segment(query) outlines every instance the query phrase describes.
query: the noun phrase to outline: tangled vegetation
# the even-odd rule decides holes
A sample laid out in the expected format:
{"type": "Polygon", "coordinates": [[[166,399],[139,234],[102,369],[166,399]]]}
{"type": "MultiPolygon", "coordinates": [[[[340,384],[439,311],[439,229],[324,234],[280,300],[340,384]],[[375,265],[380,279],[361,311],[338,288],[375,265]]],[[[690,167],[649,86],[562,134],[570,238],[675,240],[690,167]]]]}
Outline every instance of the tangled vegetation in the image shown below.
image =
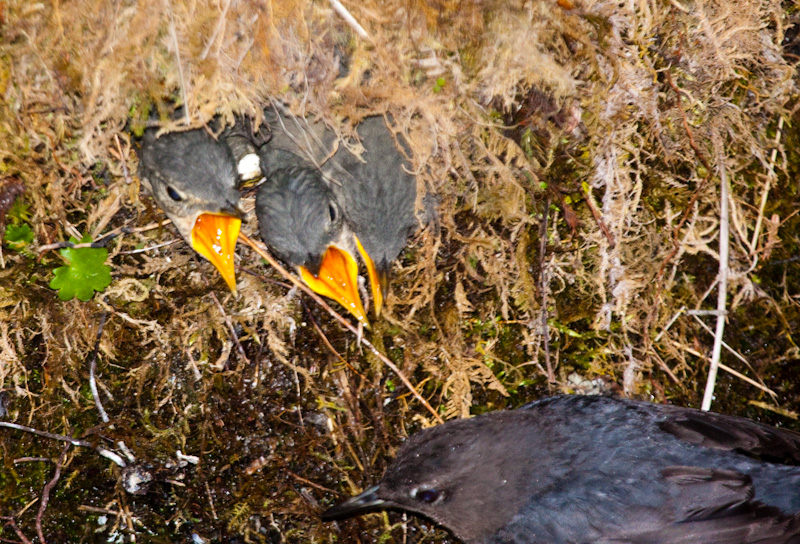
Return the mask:
{"type": "MultiPolygon", "coordinates": [[[[386,513],[331,525],[318,521],[323,508],[374,483],[405,436],[442,420],[508,407],[556,392],[614,392],[655,401],[699,406],[713,354],[722,353],[714,409],[794,428],[800,403],[800,354],[793,336],[800,327],[798,176],[798,10],[794,3],[773,0],[505,1],[400,0],[348,2],[349,23],[333,2],[63,0],[49,3],[0,1],[0,250],[0,422],[22,425],[51,435],[1,427],[0,512],[3,541],[92,542],[453,542],[429,523],[386,513]],[[247,115],[257,122],[272,100],[347,135],[364,116],[387,112],[410,143],[423,209],[436,208],[395,264],[392,290],[382,316],[363,336],[396,367],[396,371],[250,249],[239,244],[239,295],[233,297],[210,264],[194,254],[168,224],[135,176],[137,136],[152,118],[169,130],[247,115]],[[51,287],[70,238],[105,247],[112,281],[68,300],[51,287]],[[717,315],[726,326],[715,349],[717,315]]],[[[253,212],[241,228],[258,239],[253,212]]]]}

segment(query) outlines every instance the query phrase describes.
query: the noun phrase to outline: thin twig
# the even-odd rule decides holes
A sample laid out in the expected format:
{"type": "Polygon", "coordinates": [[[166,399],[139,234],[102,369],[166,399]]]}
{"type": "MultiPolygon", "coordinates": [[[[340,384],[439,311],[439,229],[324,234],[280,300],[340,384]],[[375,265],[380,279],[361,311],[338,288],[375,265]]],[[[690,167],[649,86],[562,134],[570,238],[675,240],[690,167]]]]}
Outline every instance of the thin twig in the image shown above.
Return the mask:
{"type": "Polygon", "coordinates": [[[333,8],[354,30],[361,38],[372,42],[372,39],[363,27],[358,22],[341,3],[339,0],[328,0],[333,8]]]}
{"type": "Polygon", "coordinates": [[[758,388],[771,395],[775,398],[777,398],[777,394],[773,391],[765,386],[760,384],[754,380],[720,362],[718,364],[719,369],[721,369],[742,380],[758,388]]]}
{"type": "Polygon", "coordinates": [[[176,238],[172,240],[158,244],[154,246],[147,247],[134,250],[124,251],[119,252],[120,255],[130,255],[148,252],[167,246],[177,243],[182,240],[176,238]]]}
{"type": "Polygon", "coordinates": [[[211,511],[213,520],[219,520],[215,508],[213,498],[210,487],[207,480],[204,481],[206,491],[208,496],[209,504],[211,511]]]}
{"type": "Polygon", "coordinates": [[[309,311],[308,316],[313,326],[327,348],[343,363],[354,373],[365,380],[365,376],[359,372],[334,348],[311,313],[309,311]]]}
{"type": "Polygon", "coordinates": [[[719,240],[719,251],[718,294],[717,309],[720,313],[717,318],[712,355],[707,382],[701,407],[705,411],[709,411],[713,397],[717,373],[719,368],[725,322],[725,316],[727,301],[727,288],[730,235],[729,230],[729,221],[728,180],[724,154],[718,149],[717,159],[720,176],[720,217],[719,240]]]}
{"type": "Polygon", "coordinates": [[[41,544],[47,544],[43,534],[42,523],[43,514],[48,504],[50,494],[60,478],[62,466],[66,460],[67,453],[71,444],[67,443],[63,447],[62,452],[56,464],[53,477],[45,486],[42,493],[40,504],[35,523],[37,534],[41,544]]]}
{"type": "Polygon", "coordinates": [[[613,235],[603,220],[592,199],[590,190],[587,186],[584,200],[589,208],[595,221],[608,241],[610,247],[615,248],[615,240],[613,235]]]}
{"type": "Polygon", "coordinates": [[[661,338],[669,329],[672,325],[678,318],[683,313],[687,310],[685,305],[678,310],[664,327],[660,333],[655,337],[654,342],[657,343],[661,338]]]}
{"type": "Polygon", "coordinates": [[[269,278],[244,266],[236,265],[236,270],[244,272],[253,276],[263,282],[267,283],[271,283],[275,285],[280,286],[287,289],[291,289],[293,287],[290,284],[269,278]]]}
{"type": "MultiPolygon", "coordinates": [[[[759,383],[725,366],[720,363],[720,368],[748,382],[777,399],[777,394],[772,390],[766,386],[763,382],[759,383]]],[[[733,355],[753,370],[752,367],[745,357],[740,354],[729,345],[723,341],[721,345],[733,355]]],[[[714,333],[709,326],[702,321],[698,316],[692,314],[700,325],[713,337],[714,333]]]]}
{"type": "Polygon", "coordinates": [[[774,412],[788,418],[792,419],[797,420],[800,415],[796,412],[789,410],[787,410],[777,406],[770,405],[762,401],[750,400],[748,404],[767,410],[774,412]]]}
{"type": "Polygon", "coordinates": [[[110,241],[118,235],[116,234],[107,234],[96,241],[92,242],[76,243],[69,241],[58,242],[56,243],[44,245],[38,247],[38,252],[41,253],[52,250],[67,248],[75,249],[88,248],[105,248],[109,241],[110,241]]]}
{"type": "Polygon", "coordinates": [[[102,508],[88,505],[79,505],[77,510],[81,511],[111,515],[116,517],[120,517],[124,515],[122,512],[111,510],[106,508],[102,508]]]}
{"type": "Polygon", "coordinates": [[[114,135],[115,142],[119,156],[120,163],[123,171],[123,176],[126,184],[130,185],[133,181],[130,175],[126,162],[126,158],[122,151],[121,145],[117,134],[114,135]]]}
{"type": "MultiPolygon", "coordinates": [[[[75,249],[86,248],[105,248],[110,240],[121,234],[133,234],[164,227],[165,226],[171,224],[171,220],[166,218],[160,221],[139,227],[119,227],[110,231],[95,241],[90,243],[75,243],[66,241],[43,245],[39,246],[37,250],[40,253],[56,249],[71,248],[75,249]]],[[[179,241],[177,239],[161,245],[145,249],[128,252],[120,252],[124,254],[147,251],[179,241]]]]}
{"type": "Polygon", "coordinates": [[[324,492],[336,494],[341,496],[341,493],[335,490],[326,487],[304,478],[287,469],[282,469],[292,477],[301,482],[317,489],[324,492]]]}
{"type": "Polygon", "coordinates": [[[21,457],[13,460],[14,464],[30,462],[52,462],[52,459],[47,457],[21,457]]]}
{"type": "Polygon", "coordinates": [[[323,299],[295,277],[287,272],[272,256],[247,236],[240,232],[239,238],[248,245],[282,275],[310,297],[359,339],[358,340],[395,373],[414,396],[432,415],[439,424],[444,421],[428,402],[419,393],[400,369],[371,343],[359,333],[359,329],[355,327],[327,304],[323,299]]]}
{"type": "Polygon", "coordinates": [[[231,320],[213,291],[209,293],[216,304],[225,322],[232,340],[234,343],[240,356],[246,364],[251,364],[245,353],[243,348],[237,336],[231,320]]]}
{"type": "Polygon", "coordinates": [[[95,447],[90,442],[73,438],[66,436],[35,429],[14,423],[4,421],[0,421],[0,427],[3,427],[31,433],[43,437],[66,442],[76,446],[91,448],[98,452],[102,456],[107,458],[121,467],[125,467],[126,463],[119,455],[111,451],[101,447],[95,447]]]}
{"type": "Polygon", "coordinates": [[[169,30],[172,43],[175,53],[180,83],[180,87],[183,103],[185,121],[188,125],[191,121],[189,110],[189,106],[183,69],[180,53],[176,28],[170,0],[164,0],[169,17],[169,30]]]}
{"type": "Polygon", "coordinates": [[[547,303],[548,288],[546,255],[547,241],[547,233],[550,204],[549,196],[546,201],[540,231],[540,284],[542,301],[541,318],[542,336],[544,345],[548,384],[555,384],[556,380],[551,362],[549,340],[549,331],[547,303]]]}
{"type": "Polygon", "coordinates": [[[217,39],[225,24],[226,20],[226,16],[231,3],[231,0],[225,0],[222,11],[219,16],[214,30],[208,40],[203,50],[199,56],[200,60],[205,60],[213,44],[217,39]]]}
{"type": "Polygon", "coordinates": [[[758,259],[756,251],[764,216],[764,212],[768,199],[768,195],[771,188],[771,180],[775,177],[774,168],[777,155],[778,146],[781,138],[784,122],[784,118],[781,116],[778,123],[778,127],[775,135],[774,144],[770,157],[769,174],[766,178],[765,186],[762,192],[758,215],[751,242],[750,243],[750,249],[756,260],[758,259]]]}
{"type": "Polygon", "coordinates": [[[98,411],[103,422],[108,423],[110,419],[102,405],[95,378],[96,368],[97,354],[99,350],[102,334],[108,315],[108,311],[104,311],[101,317],[96,337],[96,342],[90,360],[90,374],[89,378],[90,384],[90,389],[98,411]]]}
{"type": "Polygon", "coordinates": [[[11,527],[22,542],[24,544],[33,544],[22,532],[20,528],[16,524],[16,520],[12,517],[2,517],[1,519],[7,520],[6,521],[5,525],[11,527]]]}

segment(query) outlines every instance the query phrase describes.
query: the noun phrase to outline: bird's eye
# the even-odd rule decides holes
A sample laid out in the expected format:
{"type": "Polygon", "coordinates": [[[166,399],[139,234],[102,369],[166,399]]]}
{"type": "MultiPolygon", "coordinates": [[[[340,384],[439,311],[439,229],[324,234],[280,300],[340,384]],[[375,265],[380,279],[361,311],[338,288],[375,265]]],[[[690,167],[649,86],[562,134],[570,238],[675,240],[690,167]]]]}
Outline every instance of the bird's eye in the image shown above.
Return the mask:
{"type": "Polygon", "coordinates": [[[416,489],[412,491],[412,497],[422,502],[429,504],[435,503],[440,497],[440,492],[435,489],[424,489],[418,490],[416,489]]]}
{"type": "Polygon", "coordinates": [[[167,192],[170,198],[172,198],[174,201],[179,202],[183,200],[181,196],[173,187],[169,186],[167,188],[167,192]]]}
{"type": "Polygon", "coordinates": [[[338,210],[336,209],[335,205],[331,204],[329,204],[328,209],[329,215],[331,222],[335,222],[337,218],[338,214],[338,210]]]}

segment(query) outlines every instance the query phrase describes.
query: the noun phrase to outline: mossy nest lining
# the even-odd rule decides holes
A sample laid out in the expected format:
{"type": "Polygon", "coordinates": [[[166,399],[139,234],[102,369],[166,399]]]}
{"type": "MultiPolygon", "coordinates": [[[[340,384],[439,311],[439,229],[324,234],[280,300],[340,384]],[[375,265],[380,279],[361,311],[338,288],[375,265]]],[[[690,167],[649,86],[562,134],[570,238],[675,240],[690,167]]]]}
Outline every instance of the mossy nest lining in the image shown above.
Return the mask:
{"type": "MultiPolygon", "coordinates": [[[[7,418],[42,430],[104,442],[124,441],[154,478],[145,495],[130,496],[92,450],[70,449],[58,489],[44,514],[45,537],[65,541],[92,539],[100,511],[114,512],[101,533],[150,531],[162,536],[297,542],[404,537],[384,516],[362,524],[321,525],[315,516],[326,504],[375,480],[403,436],[435,421],[390,371],[305,297],[291,290],[246,247],[240,254],[239,297],[228,294],[210,264],[198,259],[169,226],[141,229],[164,219],[136,180],[135,133],[156,115],[168,130],[247,115],[257,120],[270,101],[282,101],[297,115],[318,118],[345,135],[366,115],[387,112],[410,143],[420,188],[438,197],[437,214],[410,243],[394,269],[393,294],[369,339],[396,364],[444,419],[519,404],[551,391],[620,386],[626,394],[693,404],[702,392],[713,342],[713,319],[701,311],[717,309],[720,222],[730,224],[725,340],[747,363],[725,351],[722,361],[762,387],[722,373],[719,408],[785,424],[800,402],[793,335],[798,322],[796,182],[797,8],[780,2],[373,2],[344,5],[366,33],[361,35],[328,2],[7,2],[0,14],[0,205],[10,185],[22,183],[27,211],[9,210],[5,221],[29,224],[36,240],[23,251],[4,245],[0,287],[0,375],[7,418]],[[60,256],[37,248],[89,233],[94,238],[119,233],[108,245],[114,282],[91,302],[61,302],[47,286],[60,256]],[[112,422],[101,425],[86,378],[102,315],[108,312],[98,349],[98,392],[112,422]],[[200,457],[198,465],[180,464],[176,450],[200,457]],[[546,383],[549,366],[557,384],[546,383]]],[[[51,477],[50,465],[10,464],[24,455],[58,456],[61,446],[3,429],[2,515],[15,515],[23,534],[34,535],[35,509],[19,512],[51,477]]],[[[242,229],[255,237],[255,219],[250,216],[242,229]]],[[[404,528],[412,540],[422,528],[404,528]]]]}

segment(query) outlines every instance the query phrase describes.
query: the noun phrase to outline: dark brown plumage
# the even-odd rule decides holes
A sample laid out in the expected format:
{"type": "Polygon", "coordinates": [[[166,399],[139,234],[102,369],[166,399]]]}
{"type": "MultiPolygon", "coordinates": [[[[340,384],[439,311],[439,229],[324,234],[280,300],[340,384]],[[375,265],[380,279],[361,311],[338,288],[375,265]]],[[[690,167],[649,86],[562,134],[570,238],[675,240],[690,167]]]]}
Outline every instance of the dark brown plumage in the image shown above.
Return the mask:
{"type": "Polygon", "coordinates": [[[322,514],[325,520],[381,509],[394,508],[422,514],[448,528],[465,543],[628,543],[675,544],[800,543],[800,435],[745,419],[677,407],[606,397],[562,396],[535,402],[515,411],[496,412],[427,429],[408,439],[378,485],[322,514]]]}

